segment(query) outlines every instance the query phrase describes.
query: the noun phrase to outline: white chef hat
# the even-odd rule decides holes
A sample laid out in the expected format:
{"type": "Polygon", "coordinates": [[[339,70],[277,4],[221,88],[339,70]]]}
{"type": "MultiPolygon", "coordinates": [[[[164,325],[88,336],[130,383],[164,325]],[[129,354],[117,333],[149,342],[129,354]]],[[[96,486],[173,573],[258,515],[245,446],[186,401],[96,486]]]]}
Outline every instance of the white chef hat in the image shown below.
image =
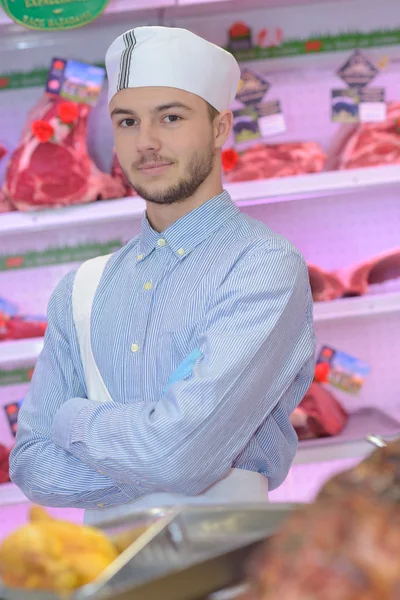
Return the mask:
{"type": "Polygon", "coordinates": [[[234,57],[228,52],[185,29],[155,26],[133,28],[117,38],[108,49],[106,56],[106,66],[109,86],[108,101],[121,89],[138,87],[161,86],[177,88],[198,95],[219,111],[229,109],[235,97],[240,78],[240,68],[234,57]]]}

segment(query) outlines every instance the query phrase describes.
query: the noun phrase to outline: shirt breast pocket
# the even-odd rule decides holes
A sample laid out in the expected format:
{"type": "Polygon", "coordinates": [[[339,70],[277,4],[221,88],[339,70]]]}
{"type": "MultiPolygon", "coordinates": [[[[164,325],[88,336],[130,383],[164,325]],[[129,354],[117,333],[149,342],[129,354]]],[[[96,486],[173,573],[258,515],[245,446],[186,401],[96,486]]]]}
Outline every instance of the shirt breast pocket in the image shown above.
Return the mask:
{"type": "Polygon", "coordinates": [[[195,362],[202,356],[200,349],[196,347],[196,342],[192,326],[192,328],[182,329],[175,331],[165,331],[161,336],[161,344],[162,352],[159,358],[159,372],[161,376],[163,391],[166,392],[173,383],[191,376],[195,362]]]}

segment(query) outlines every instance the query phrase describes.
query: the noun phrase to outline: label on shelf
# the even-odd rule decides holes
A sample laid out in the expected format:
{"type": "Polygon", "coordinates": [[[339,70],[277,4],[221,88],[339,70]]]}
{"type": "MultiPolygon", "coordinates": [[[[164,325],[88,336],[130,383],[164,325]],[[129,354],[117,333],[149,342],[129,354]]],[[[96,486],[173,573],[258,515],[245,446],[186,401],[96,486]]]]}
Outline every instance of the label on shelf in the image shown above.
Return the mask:
{"type": "Polygon", "coordinates": [[[286,131],[286,126],[284,116],[282,113],[281,105],[279,100],[275,100],[255,105],[249,105],[244,108],[233,111],[233,132],[236,144],[238,144],[261,140],[267,137],[273,136],[286,131]]]}
{"type": "Polygon", "coordinates": [[[18,415],[20,407],[24,399],[20,399],[19,401],[10,403],[3,406],[7,421],[9,425],[12,436],[15,437],[17,432],[18,424],[18,415]]]}
{"type": "Polygon", "coordinates": [[[366,88],[360,91],[360,101],[359,110],[360,122],[364,122],[368,123],[373,122],[382,122],[386,120],[387,116],[387,106],[385,100],[385,88],[366,88]]]}
{"type": "Polygon", "coordinates": [[[41,252],[34,251],[19,255],[0,256],[0,271],[8,271],[18,269],[34,268],[62,264],[84,261],[94,257],[111,253],[117,250],[123,246],[122,240],[113,240],[106,243],[97,243],[80,245],[76,246],[51,248],[41,252]]]}
{"type": "Polygon", "coordinates": [[[263,75],[256,73],[249,69],[243,69],[241,73],[241,78],[239,84],[238,91],[236,95],[236,100],[237,100],[246,106],[251,105],[256,105],[261,102],[271,87],[270,84],[263,75]]]}
{"type": "Polygon", "coordinates": [[[328,365],[329,367],[325,380],[331,385],[347,393],[356,394],[360,391],[364,383],[365,377],[370,373],[370,366],[365,362],[342,351],[336,350],[328,346],[323,346],[319,354],[316,367],[317,371],[321,369],[322,365],[328,365]]]}
{"type": "Polygon", "coordinates": [[[340,78],[351,88],[359,89],[369,84],[377,75],[379,71],[375,66],[361,51],[357,49],[337,72],[340,78]]]}
{"type": "Polygon", "coordinates": [[[344,123],[381,122],[385,120],[387,115],[387,106],[385,100],[385,88],[364,88],[360,90],[350,88],[345,89],[335,89],[331,90],[331,117],[333,122],[344,123]]]}
{"type": "MultiPolygon", "coordinates": [[[[94,106],[97,104],[104,82],[106,72],[104,68],[88,64],[73,60],[67,60],[58,58],[54,58],[49,71],[46,86],[46,90],[49,94],[58,95],[72,102],[88,104],[94,106]]],[[[67,124],[75,120],[77,115],[71,115],[65,114],[66,119],[60,119],[67,124]]]]}
{"type": "Polygon", "coordinates": [[[9,17],[18,24],[31,29],[52,31],[53,30],[62,30],[80,27],[89,23],[98,17],[106,7],[108,0],[81,0],[71,2],[70,0],[48,0],[44,2],[41,0],[24,0],[24,2],[16,2],[13,0],[0,0],[0,2],[9,17]]]}
{"type": "Polygon", "coordinates": [[[331,118],[334,123],[359,123],[359,110],[360,98],[357,90],[349,88],[344,89],[331,89],[331,118]]]}
{"type": "Polygon", "coordinates": [[[23,384],[30,383],[33,373],[33,367],[27,368],[22,368],[11,370],[0,370],[0,386],[4,387],[23,384]]]}

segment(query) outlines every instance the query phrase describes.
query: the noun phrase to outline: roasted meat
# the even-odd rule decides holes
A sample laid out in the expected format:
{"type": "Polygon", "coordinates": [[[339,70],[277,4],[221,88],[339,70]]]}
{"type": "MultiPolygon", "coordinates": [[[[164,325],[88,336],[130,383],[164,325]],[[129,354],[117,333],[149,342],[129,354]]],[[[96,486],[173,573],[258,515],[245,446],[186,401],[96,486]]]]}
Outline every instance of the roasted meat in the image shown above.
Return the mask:
{"type": "Polygon", "coordinates": [[[295,512],[287,521],[279,533],[266,543],[251,560],[248,572],[250,590],[248,600],[400,600],[400,440],[374,452],[356,467],[333,478],[322,489],[315,502],[295,512]]]}

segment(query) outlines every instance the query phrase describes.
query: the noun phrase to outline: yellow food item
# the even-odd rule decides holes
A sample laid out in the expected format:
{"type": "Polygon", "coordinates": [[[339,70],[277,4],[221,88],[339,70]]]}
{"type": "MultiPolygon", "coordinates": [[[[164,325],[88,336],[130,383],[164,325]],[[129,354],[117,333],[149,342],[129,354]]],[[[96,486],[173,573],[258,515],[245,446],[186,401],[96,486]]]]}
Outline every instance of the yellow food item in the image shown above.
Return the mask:
{"type": "Polygon", "coordinates": [[[82,526],[60,520],[54,519],[39,507],[32,507],[30,514],[30,523],[18,529],[4,540],[0,548],[0,575],[5,586],[17,588],[53,591],[61,593],[71,591],[96,579],[102,572],[118,555],[118,551],[112,542],[100,531],[90,527],[82,526]]]}

